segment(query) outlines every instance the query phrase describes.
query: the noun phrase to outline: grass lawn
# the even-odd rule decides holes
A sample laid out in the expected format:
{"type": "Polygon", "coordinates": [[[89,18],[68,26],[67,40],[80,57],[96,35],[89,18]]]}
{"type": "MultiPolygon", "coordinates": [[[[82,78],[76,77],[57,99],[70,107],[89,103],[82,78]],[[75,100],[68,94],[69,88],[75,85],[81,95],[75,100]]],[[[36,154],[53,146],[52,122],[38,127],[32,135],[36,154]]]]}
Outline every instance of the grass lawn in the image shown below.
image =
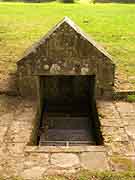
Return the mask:
{"type": "Polygon", "coordinates": [[[33,3],[0,3],[0,79],[7,75],[6,74],[11,72],[15,72],[16,68],[16,61],[21,57],[23,52],[27,48],[41,37],[56,23],[65,16],[68,16],[76,22],[83,30],[89,34],[96,40],[114,57],[114,61],[117,66],[117,72],[123,79],[127,76],[130,83],[135,87],[135,4],[89,4],[83,0],[79,1],[73,4],[64,4],[55,2],[49,3],[39,3],[41,4],[33,3]]]}

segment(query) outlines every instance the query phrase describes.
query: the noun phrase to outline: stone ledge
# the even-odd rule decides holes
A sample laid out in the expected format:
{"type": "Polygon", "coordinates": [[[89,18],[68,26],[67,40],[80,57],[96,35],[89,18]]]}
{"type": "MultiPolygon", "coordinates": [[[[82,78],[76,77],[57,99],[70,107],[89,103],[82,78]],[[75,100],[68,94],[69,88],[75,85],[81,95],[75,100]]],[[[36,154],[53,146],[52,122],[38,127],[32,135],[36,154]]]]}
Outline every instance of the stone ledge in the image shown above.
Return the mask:
{"type": "Polygon", "coordinates": [[[46,153],[59,153],[63,152],[68,153],[72,152],[73,153],[90,152],[106,152],[106,148],[103,146],[68,146],[70,147],[62,146],[56,146],[58,147],[54,146],[26,146],[24,150],[26,152],[46,153]]]}

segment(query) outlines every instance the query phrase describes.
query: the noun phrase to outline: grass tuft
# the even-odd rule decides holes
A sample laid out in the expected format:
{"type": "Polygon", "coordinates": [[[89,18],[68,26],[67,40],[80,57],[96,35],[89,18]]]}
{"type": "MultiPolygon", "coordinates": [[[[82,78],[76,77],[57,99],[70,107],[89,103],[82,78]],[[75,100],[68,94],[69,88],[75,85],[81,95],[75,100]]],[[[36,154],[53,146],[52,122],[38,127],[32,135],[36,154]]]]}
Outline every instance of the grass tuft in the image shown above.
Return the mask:
{"type": "Polygon", "coordinates": [[[127,100],[127,101],[131,102],[135,102],[135,95],[128,95],[127,100]]]}

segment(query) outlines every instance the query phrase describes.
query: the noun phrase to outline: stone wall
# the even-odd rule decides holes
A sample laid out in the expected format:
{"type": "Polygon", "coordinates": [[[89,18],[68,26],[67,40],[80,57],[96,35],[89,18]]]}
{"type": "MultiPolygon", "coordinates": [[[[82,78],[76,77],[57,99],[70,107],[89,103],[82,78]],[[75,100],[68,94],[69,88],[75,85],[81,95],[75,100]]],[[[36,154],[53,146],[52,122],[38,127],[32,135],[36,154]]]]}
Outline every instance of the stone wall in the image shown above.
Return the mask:
{"type": "Polygon", "coordinates": [[[33,93],[34,92],[30,89],[34,89],[36,83],[34,79],[35,76],[54,75],[96,75],[96,92],[97,96],[111,96],[112,90],[114,83],[114,65],[111,60],[109,56],[98,47],[93,40],[89,39],[68,20],[64,20],[59,24],[33,47],[25,56],[23,59],[18,62],[18,67],[19,85],[20,93],[25,96],[33,93]]]}

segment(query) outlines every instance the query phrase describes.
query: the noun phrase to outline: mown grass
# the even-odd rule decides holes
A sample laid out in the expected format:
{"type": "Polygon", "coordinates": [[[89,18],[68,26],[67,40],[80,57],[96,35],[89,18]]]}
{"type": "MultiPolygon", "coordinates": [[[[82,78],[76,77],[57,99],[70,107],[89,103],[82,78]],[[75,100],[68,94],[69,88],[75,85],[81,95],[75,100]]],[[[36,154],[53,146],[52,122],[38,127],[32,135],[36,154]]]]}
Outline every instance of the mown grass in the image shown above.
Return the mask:
{"type": "Polygon", "coordinates": [[[64,4],[56,2],[46,3],[39,3],[41,4],[33,3],[0,3],[0,77],[16,70],[16,62],[22,55],[25,49],[29,47],[32,43],[36,41],[48,31],[55,24],[61,19],[65,16],[68,16],[76,22],[83,30],[89,34],[95,39],[114,57],[114,61],[117,66],[117,72],[121,73],[125,76],[129,76],[130,83],[135,84],[135,20],[135,4],[93,4],[83,3],[83,0],[77,2],[73,4],[64,4]]]}

